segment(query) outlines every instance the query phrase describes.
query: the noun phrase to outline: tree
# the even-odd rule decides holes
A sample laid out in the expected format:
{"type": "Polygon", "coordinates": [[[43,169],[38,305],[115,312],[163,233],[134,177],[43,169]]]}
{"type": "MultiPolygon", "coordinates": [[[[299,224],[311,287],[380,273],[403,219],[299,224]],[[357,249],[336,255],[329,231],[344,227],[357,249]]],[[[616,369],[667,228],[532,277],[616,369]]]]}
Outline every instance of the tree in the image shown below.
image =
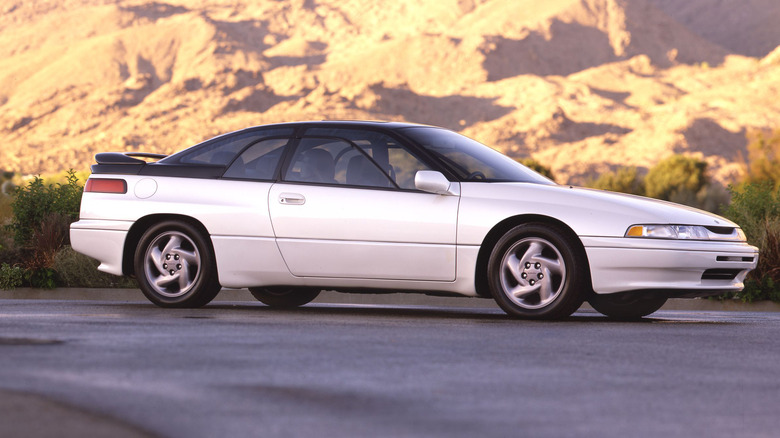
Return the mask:
{"type": "Polygon", "coordinates": [[[776,189],[780,186],[780,128],[771,132],[759,131],[754,131],[748,134],[748,138],[750,141],[748,145],[748,160],[746,167],[745,183],[758,183],[766,181],[770,181],[776,189]]]}
{"type": "Polygon", "coordinates": [[[707,165],[704,161],[689,156],[679,155],[671,155],[650,169],[645,179],[646,196],[666,200],[678,200],[696,196],[699,192],[708,183],[706,175],[707,165]]]}
{"type": "Polygon", "coordinates": [[[590,181],[586,186],[598,189],[638,195],[645,195],[645,189],[643,177],[639,174],[637,167],[623,167],[614,172],[607,172],[603,173],[594,181],[590,181]]]}
{"type": "Polygon", "coordinates": [[[517,161],[534,171],[554,181],[555,180],[554,175],[549,167],[542,164],[536,160],[532,158],[525,158],[517,161]]]}

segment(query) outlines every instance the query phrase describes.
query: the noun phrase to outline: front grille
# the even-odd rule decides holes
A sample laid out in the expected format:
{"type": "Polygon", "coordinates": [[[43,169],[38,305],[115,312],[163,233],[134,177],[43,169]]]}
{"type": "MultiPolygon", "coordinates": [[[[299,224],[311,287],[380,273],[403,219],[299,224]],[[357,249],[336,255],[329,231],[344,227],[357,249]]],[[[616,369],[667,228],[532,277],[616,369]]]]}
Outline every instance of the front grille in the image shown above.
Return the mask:
{"type": "Polygon", "coordinates": [[[732,280],[742,271],[739,269],[707,269],[703,274],[701,278],[703,280],[732,280]]]}

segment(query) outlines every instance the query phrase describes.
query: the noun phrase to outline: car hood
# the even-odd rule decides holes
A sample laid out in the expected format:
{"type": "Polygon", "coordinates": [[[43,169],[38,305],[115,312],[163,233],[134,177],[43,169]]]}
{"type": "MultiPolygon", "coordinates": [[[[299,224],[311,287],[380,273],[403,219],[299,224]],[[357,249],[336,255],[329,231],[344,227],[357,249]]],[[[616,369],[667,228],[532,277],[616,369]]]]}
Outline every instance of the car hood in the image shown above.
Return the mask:
{"type": "Polygon", "coordinates": [[[555,218],[569,225],[578,235],[603,236],[623,236],[630,225],[641,224],[671,224],[738,227],[735,223],[717,215],[687,206],[638,196],[591,189],[560,185],[546,185],[527,183],[461,183],[461,194],[465,205],[471,204],[471,199],[481,198],[492,204],[498,200],[503,201],[501,209],[504,215],[537,214],[555,218]]]}

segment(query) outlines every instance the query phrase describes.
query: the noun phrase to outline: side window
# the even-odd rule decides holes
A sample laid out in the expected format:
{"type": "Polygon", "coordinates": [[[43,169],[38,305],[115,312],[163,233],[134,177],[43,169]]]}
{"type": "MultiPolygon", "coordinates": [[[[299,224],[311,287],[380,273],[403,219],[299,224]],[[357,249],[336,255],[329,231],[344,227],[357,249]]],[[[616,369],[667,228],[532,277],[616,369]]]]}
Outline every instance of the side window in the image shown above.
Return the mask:
{"type": "Polygon", "coordinates": [[[334,184],[346,184],[346,174],[342,168],[337,174],[336,162],[345,154],[350,152],[353,148],[348,142],[337,139],[311,138],[302,138],[283,178],[288,181],[334,184]]]}
{"type": "Polygon", "coordinates": [[[271,129],[252,129],[224,135],[213,139],[195,146],[172,156],[168,161],[172,163],[195,164],[227,165],[248,145],[260,139],[275,136],[291,136],[293,132],[293,128],[275,128],[271,129]]]}
{"type": "Polygon", "coordinates": [[[276,168],[279,162],[285,147],[289,143],[289,138],[277,138],[259,141],[246,149],[230,166],[223,176],[225,178],[269,180],[273,179],[276,168]]]}
{"type": "Polygon", "coordinates": [[[186,164],[204,164],[225,165],[231,162],[240,151],[248,144],[261,138],[263,135],[256,132],[252,133],[239,134],[222,139],[217,139],[213,143],[181,156],[179,162],[186,164]]]}
{"type": "Polygon", "coordinates": [[[396,183],[400,187],[404,189],[415,189],[414,179],[418,170],[430,170],[429,167],[413,155],[407,149],[400,147],[393,147],[388,149],[388,154],[389,164],[396,183]]]}
{"type": "Polygon", "coordinates": [[[308,135],[326,135],[345,138],[361,149],[364,153],[353,150],[336,158],[335,167],[338,173],[343,171],[345,184],[362,186],[392,188],[397,187],[404,189],[415,189],[414,180],[417,171],[430,169],[426,165],[395,139],[381,132],[358,129],[330,128],[313,128],[306,131],[308,135]]]}

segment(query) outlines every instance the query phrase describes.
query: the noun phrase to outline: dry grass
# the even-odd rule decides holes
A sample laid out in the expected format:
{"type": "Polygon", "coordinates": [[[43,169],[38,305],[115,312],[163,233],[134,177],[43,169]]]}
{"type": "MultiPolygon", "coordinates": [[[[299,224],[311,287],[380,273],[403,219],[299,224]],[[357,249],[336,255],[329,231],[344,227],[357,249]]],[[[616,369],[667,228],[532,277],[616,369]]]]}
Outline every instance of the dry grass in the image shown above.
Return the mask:
{"type": "Polygon", "coordinates": [[[767,222],[765,229],[765,237],[761,247],[761,251],[758,266],[756,270],[756,276],[760,278],[766,277],[770,277],[776,284],[780,285],[780,219],[771,222],[767,222]]]}
{"type": "Polygon", "coordinates": [[[51,268],[54,266],[55,257],[66,241],[68,234],[70,221],[68,217],[58,213],[50,213],[42,221],[39,228],[34,230],[30,241],[31,251],[30,256],[26,261],[26,268],[32,270],[51,268]]]}
{"type": "MultiPolygon", "coordinates": [[[[9,224],[13,216],[13,212],[11,206],[13,199],[11,196],[0,194],[0,227],[4,227],[4,226],[9,224]]],[[[4,231],[0,228],[0,235],[4,231]]]]}

